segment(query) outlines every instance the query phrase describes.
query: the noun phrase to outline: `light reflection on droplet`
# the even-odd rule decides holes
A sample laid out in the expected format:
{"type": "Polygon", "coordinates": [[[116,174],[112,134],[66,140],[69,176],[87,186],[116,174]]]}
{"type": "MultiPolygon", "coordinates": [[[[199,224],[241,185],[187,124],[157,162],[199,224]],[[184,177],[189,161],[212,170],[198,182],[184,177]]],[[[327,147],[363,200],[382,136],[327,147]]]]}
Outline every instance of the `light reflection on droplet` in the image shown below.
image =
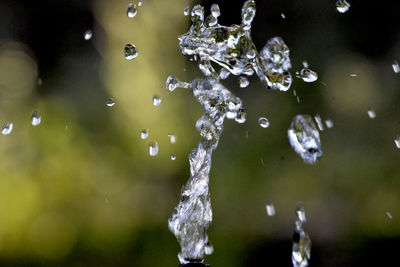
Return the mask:
{"type": "Polygon", "coordinates": [[[106,101],[106,105],[109,107],[111,107],[115,105],[115,100],[112,98],[108,98],[106,101]]]}
{"type": "Polygon", "coordinates": [[[368,116],[372,119],[374,119],[376,116],[376,114],[374,110],[372,109],[368,109],[367,112],[368,116]]]}

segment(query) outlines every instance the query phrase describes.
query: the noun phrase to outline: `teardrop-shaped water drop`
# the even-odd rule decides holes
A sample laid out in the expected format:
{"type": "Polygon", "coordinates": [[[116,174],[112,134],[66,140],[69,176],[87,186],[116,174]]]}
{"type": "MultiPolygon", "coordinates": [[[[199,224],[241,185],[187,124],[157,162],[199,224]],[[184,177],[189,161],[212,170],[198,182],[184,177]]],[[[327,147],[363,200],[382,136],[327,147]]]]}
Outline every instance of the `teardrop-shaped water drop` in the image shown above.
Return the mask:
{"type": "Polygon", "coordinates": [[[129,43],[125,45],[124,54],[126,59],[129,60],[135,59],[138,55],[138,52],[135,46],[134,45],[129,43]]]}
{"type": "Polygon", "coordinates": [[[158,154],[158,150],[159,150],[157,142],[151,142],[149,145],[149,155],[152,156],[156,156],[158,154]]]}
{"type": "Polygon", "coordinates": [[[338,0],[336,3],[336,8],[338,12],[343,13],[347,12],[349,10],[350,6],[350,4],[345,0],[338,0]]]}
{"type": "Polygon", "coordinates": [[[39,112],[40,111],[34,110],[31,115],[31,124],[34,126],[38,126],[41,122],[41,116],[39,112]]]}
{"type": "Polygon", "coordinates": [[[86,32],[85,30],[84,37],[85,40],[90,40],[92,38],[93,34],[91,30],[87,30],[86,32]]]}
{"type": "Polygon", "coordinates": [[[179,81],[175,78],[177,77],[171,75],[171,76],[168,77],[166,81],[166,88],[171,92],[175,90],[177,86],[179,81]]]}
{"type": "Polygon", "coordinates": [[[13,123],[7,123],[3,125],[1,130],[3,135],[8,135],[12,132],[13,128],[13,123]]]}
{"type": "Polygon", "coordinates": [[[111,107],[115,105],[116,104],[114,99],[112,98],[108,98],[106,101],[106,105],[109,107],[111,107]]]}
{"type": "Polygon", "coordinates": [[[130,3],[127,8],[127,16],[130,18],[134,18],[136,16],[137,12],[137,8],[135,4],[131,3],[130,3]]]}
{"type": "Polygon", "coordinates": [[[155,106],[159,106],[161,103],[161,99],[158,95],[154,95],[153,98],[153,105],[155,106]]]}
{"type": "Polygon", "coordinates": [[[241,76],[240,78],[239,76],[239,85],[241,88],[245,88],[246,87],[250,84],[249,80],[245,77],[241,76]]]}
{"type": "Polygon", "coordinates": [[[149,134],[147,129],[143,129],[140,133],[141,139],[146,139],[147,138],[149,134]]]}
{"type": "Polygon", "coordinates": [[[258,121],[259,125],[264,128],[268,128],[270,124],[267,118],[263,117],[260,117],[258,121]]]}

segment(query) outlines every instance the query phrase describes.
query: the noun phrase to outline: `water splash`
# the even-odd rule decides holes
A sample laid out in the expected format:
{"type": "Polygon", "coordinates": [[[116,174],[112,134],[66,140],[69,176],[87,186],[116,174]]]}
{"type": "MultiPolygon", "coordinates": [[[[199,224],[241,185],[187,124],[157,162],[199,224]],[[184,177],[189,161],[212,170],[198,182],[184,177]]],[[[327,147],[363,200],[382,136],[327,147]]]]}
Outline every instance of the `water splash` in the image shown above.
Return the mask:
{"type": "Polygon", "coordinates": [[[190,11],[190,6],[189,8],[188,6],[184,8],[184,15],[187,16],[189,15],[190,11]]]}
{"type": "Polygon", "coordinates": [[[297,217],[295,223],[295,231],[293,236],[292,257],[292,262],[294,267],[308,267],[308,261],[311,255],[311,242],[310,238],[303,228],[303,224],[307,221],[306,220],[305,212],[303,203],[298,203],[296,207],[296,215],[297,217]]]}
{"type": "Polygon", "coordinates": [[[138,3],[138,5],[139,7],[143,5],[143,1],[141,0],[139,0],[138,3]]]}
{"type": "Polygon", "coordinates": [[[41,122],[41,116],[39,111],[35,110],[34,110],[31,115],[31,124],[34,126],[38,126],[41,122]]]}
{"type": "Polygon", "coordinates": [[[333,128],[334,124],[332,120],[328,119],[326,120],[325,121],[326,127],[329,128],[333,128]]]}
{"type": "Polygon", "coordinates": [[[1,132],[3,135],[7,135],[11,134],[11,133],[13,129],[13,123],[7,123],[3,125],[1,129],[1,132]]]}
{"type": "Polygon", "coordinates": [[[243,77],[239,77],[239,84],[240,88],[244,88],[248,86],[249,86],[250,83],[248,79],[247,78],[242,76],[243,77]]]}
{"type": "Polygon", "coordinates": [[[128,4],[128,6],[126,12],[128,17],[130,18],[134,18],[136,16],[137,12],[137,8],[135,4],[132,3],[128,4]]]}
{"type": "Polygon", "coordinates": [[[321,118],[319,114],[316,114],[314,117],[315,120],[320,131],[323,131],[324,130],[324,126],[321,118]]]}
{"type": "Polygon", "coordinates": [[[301,156],[305,162],[309,164],[313,164],[317,162],[318,158],[322,156],[322,151],[320,139],[319,132],[316,126],[313,121],[311,116],[307,115],[296,115],[293,119],[289,129],[288,130],[288,135],[289,141],[291,145],[295,152],[301,156]]]}
{"type": "Polygon", "coordinates": [[[258,121],[259,125],[263,128],[268,128],[270,124],[268,119],[264,117],[260,117],[258,121]]]}
{"type": "Polygon", "coordinates": [[[127,60],[131,60],[135,59],[138,55],[138,52],[136,48],[133,44],[126,44],[124,50],[124,55],[127,60]]]}
{"type": "Polygon", "coordinates": [[[347,12],[349,10],[350,6],[350,4],[345,0],[338,0],[336,3],[336,8],[338,12],[343,13],[347,12]]]}
{"type": "Polygon", "coordinates": [[[390,212],[386,212],[386,214],[389,219],[393,219],[393,217],[391,213],[390,212]]]}

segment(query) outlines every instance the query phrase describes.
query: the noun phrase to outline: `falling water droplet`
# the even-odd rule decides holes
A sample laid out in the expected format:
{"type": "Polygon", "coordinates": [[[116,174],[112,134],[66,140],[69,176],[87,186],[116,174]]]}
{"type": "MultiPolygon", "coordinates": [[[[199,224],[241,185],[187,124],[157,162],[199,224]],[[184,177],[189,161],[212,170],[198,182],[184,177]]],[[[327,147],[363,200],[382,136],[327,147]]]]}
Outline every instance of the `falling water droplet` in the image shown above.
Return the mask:
{"type": "Polygon", "coordinates": [[[211,9],[211,13],[213,17],[218,18],[220,15],[220,9],[218,4],[212,4],[211,9]]]}
{"type": "Polygon", "coordinates": [[[269,202],[266,205],[266,211],[269,217],[270,216],[274,216],[275,214],[275,208],[273,203],[269,202]]]}
{"type": "Polygon", "coordinates": [[[175,144],[177,139],[176,136],[177,135],[172,134],[168,134],[169,139],[170,137],[170,142],[173,144],[175,144]]]}
{"type": "Polygon", "coordinates": [[[239,86],[242,88],[244,88],[248,86],[249,84],[249,80],[245,77],[241,76],[240,78],[239,76],[239,86]]]}
{"type": "Polygon", "coordinates": [[[281,16],[284,20],[286,17],[284,13],[281,13],[281,16]]]}
{"type": "Polygon", "coordinates": [[[143,5],[143,1],[141,0],[138,1],[138,6],[142,6],[143,5]]]}
{"type": "Polygon", "coordinates": [[[324,130],[324,126],[321,118],[320,115],[316,114],[314,118],[320,131],[323,131],[324,130]]]}
{"type": "Polygon", "coordinates": [[[129,43],[125,45],[124,54],[126,59],[129,60],[135,59],[138,55],[138,52],[135,46],[134,45],[129,43]]]}
{"type": "Polygon", "coordinates": [[[158,154],[158,150],[159,150],[157,142],[151,142],[149,145],[149,155],[152,156],[156,156],[158,154]]]}
{"type": "Polygon", "coordinates": [[[115,105],[116,104],[114,99],[112,98],[108,98],[106,101],[106,105],[109,107],[111,107],[115,105]]]}
{"type": "Polygon", "coordinates": [[[398,149],[400,149],[400,135],[397,135],[394,140],[395,144],[398,149]]]}
{"type": "Polygon", "coordinates": [[[4,135],[8,135],[12,132],[13,128],[13,123],[7,123],[3,125],[1,131],[2,129],[2,134],[4,135]]]}
{"type": "Polygon", "coordinates": [[[175,154],[171,154],[170,157],[170,158],[172,161],[176,160],[176,155],[175,154]]]}
{"type": "Polygon", "coordinates": [[[41,122],[41,117],[39,111],[35,110],[34,110],[31,115],[31,124],[34,126],[38,126],[41,122]]]}
{"type": "Polygon", "coordinates": [[[137,12],[137,8],[135,4],[131,3],[130,3],[127,8],[127,16],[130,18],[134,18],[136,16],[137,12]]]}
{"type": "Polygon", "coordinates": [[[268,128],[270,124],[267,118],[263,117],[260,117],[258,121],[260,126],[264,128],[268,128]]]}
{"type": "Polygon", "coordinates": [[[288,136],[290,144],[297,154],[301,156],[305,162],[309,164],[313,164],[317,162],[318,158],[322,156],[322,151],[320,139],[319,132],[313,121],[311,116],[307,115],[296,115],[293,119],[289,129],[288,130],[288,136]]]}
{"type": "Polygon", "coordinates": [[[146,139],[147,138],[149,134],[147,129],[143,129],[140,133],[141,139],[146,139]]]}
{"type": "Polygon", "coordinates": [[[392,64],[393,71],[396,73],[399,73],[400,71],[400,67],[398,62],[397,61],[393,61],[395,62],[392,64]]]}
{"type": "Polygon", "coordinates": [[[318,78],[318,74],[315,72],[307,68],[303,68],[300,72],[297,77],[302,79],[304,81],[310,83],[316,81],[318,78]]]}
{"type": "Polygon", "coordinates": [[[85,40],[90,40],[92,38],[93,34],[91,30],[87,30],[86,32],[85,30],[84,37],[85,40]]]}
{"type": "Polygon", "coordinates": [[[326,122],[325,123],[327,127],[328,128],[333,128],[334,124],[332,120],[328,119],[324,121],[326,122]]]}
{"type": "Polygon", "coordinates": [[[345,0],[338,0],[336,3],[336,8],[338,12],[343,13],[347,12],[349,10],[350,6],[350,4],[345,0]]]}
{"type": "Polygon", "coordinates": [[[184,15],[187,16],[189,15],[190,9],[188,6],[184,8],[184,15]]]}
{"type": "Polygon", "coordinates": [[[159,106],[161,103],[161,99],[158,95],[154,95],[153,98],[153,105],[155,106],[159,106]]]}
{"type": "Polygon", "coordinates": [[[367,112],[368,116],[372,119],[374,119],[376,116],[376,114],[374,110],[372,109],[368,109],[367,112]]]}
{"type": "Polygon", "coordinates": [[[393,218],[390,212],[386,212],[386,216],[387,215],[389,219],[393,219],[393,218]]]}

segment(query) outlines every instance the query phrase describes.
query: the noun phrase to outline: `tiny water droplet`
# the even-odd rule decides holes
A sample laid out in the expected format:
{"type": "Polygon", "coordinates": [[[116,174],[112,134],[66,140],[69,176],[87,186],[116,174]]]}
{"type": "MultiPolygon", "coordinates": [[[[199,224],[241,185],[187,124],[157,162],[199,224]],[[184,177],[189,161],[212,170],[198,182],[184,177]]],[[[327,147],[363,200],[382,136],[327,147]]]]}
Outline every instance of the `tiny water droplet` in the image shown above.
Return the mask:
{"type": "Polygon", "coordinates": [[[151,142],[149,145],[149,155],[152,156],[156,156],[158,154],[158,150],[159,150],[157,142],[151,142]]]}
{"type": "Polygon", "coordinates": [[[218,4],[212,4],[211,9],[211,13],[213,17],[218,18],[220,15],[220,9],[218,4]]]}
{"type": "Polygon", "coordinates": [[[345,0],[338,0],[336,3],[336,8],[338,12],[343,13],[347,12],[349,10],[350,6],[350,4],[345,0]]]}
{"type": "Polygon", "coordinates": [[[13,123],[7,123],[3,125],[2,128],[2,134],[4,135],[8,135],[12,132],[13,128],[13,123]]]}
{"type": "Polygon", "coordinates": [[[301,202],[299,202],[296,206],[296,213],[298,220],[299,220],[303,223],[306,222],[306,217],[305,213],[304,204],[301,202]]]}
{"type": "Polygon", "coordinates": [[[149,134],[147,129],[143,129],[140,133],[141,139],[146,139],[147,138],[149,134]]]}
{"type": "Polygon", "coordinates": [[[155,106],[159,106],[161,103],[161,99],[158,95],[154,95],[153,98],[153,105],[155,106]]]}
{"type": "Polygon", "coordinates": [[[188,6],[184,8],[184,15],[187,16],[188,16],[190,12],[190,8],[188,6]]]}
{"type": "Polygon", "coordinates": [[[249,84],[249,80],[245,77],[241,76],[240,78],[239,76],[239,86],[242,88],[244,88],[248,86],[249,84]]]}
{"type": "Polygon", "coordinates": [[[309,66],[308,62],[307,61],[303,61],[302,64],[304,68],[308,68],[309,66]]]}
{"type": "Polygon", "coordinates": [[[31,124],[34,126],[38,126],[41,122],[41,117],[39,111],[35,110],[34,110],[31,115],[31,124]]]}
{"type": "Polygon", "coordinates": [[[350,74],[351,77],[357,77],[359,75],[352,73],[354,74],[350,74]]]}
{"type": "Polygon", "coordinates": [[[90,40],[92,38],[93,34],[91,30],[87,30],[86,32],[85,30],[84,37],[85,40],[90,40]]]}
{"type": "Polygon", "coordinates": [[[281,13],[281,16],[284,20],[286,17],[284,13],[281,13]]]}
{"type": "Polygon", "coordinates": [[[142,6],[143,5],[143,1],[139,0],[138,2],[138,6],[142,6]]]}
{"type": "Polygon", "coordinates": [[[314,117],[315,120],[320,131],[323,131],[324,130],[324,126],[321,118],[320,115],[316,114],[314,117]]]}
{"type": "Polygon", "coordinates": [[[334,124],[332,120],[328,119],[324,121],[326,122],[325,123],[327,127],[328,128],[333,128],[334,124]]]}
{"type": "Polygon", "coordinates": [[[176,160],[176,155],[175,154],[171,154],[170,157],[170,158],[172,161],[176,160]]]}
{"type": "Polygon", "coordinates": [[[114,99],[112,98],[108,98],[106,101],[106,105],[109,107],[111,107],[115,105],[116,104],[114,99]]]}
{"type": "Polygon", "coordinates": [[[270,216],[274,216],[275,214],[275,208],[273,203],[269,202],[266,205],[266,211],[269,217],[270,216]]]}
{"type": "Polygon", "coordinates": [[[170,142],[173,144],[175,144],[177,140],[176,135],[172,134],[168,134],[169,139],[170,137],[170,142]]]}
{"type": "Polygon", "coordinates": [[[264,128],[268,128],[270,124],[267,118],[263,117],[260,117],[258,121],[260,126],[264,128]]]}
{"type": "Polygon", "coordinates": [[[397,135],[394,140],[395,144],[398,149],[400,149],[400,135],[397,135]]]}
{"type": "Polygon", "coordinates": [[[396,73],[399,73],[400,71],[400,67],[398,62],[397,61],[393,61],[395,62],[392,64],[393,71],[396,73]]]}
{"type": "Polygon", "coordinates": [[[129,60],[135,59],[138,55],[138,52],[135,46],[134,45],[129,43],[125,45],[124,54],[126,59],[129,60]]]}
{"type": "Polygon", "coordinates": [[[300,72],[297,77],[302,79],[304,81],[310,83],[316,81],[318,78],[318,74],[315,72],[307,68],[303,68],[300,72]]]}
{"type": "Polygon", "coordinates": [[[368,109],[367,113],[370,118],[372,119],[376,117],[376,114],[374,110],[372,109],[368,109]]]}
{"type": "Polygon", "coordinates": [[[387,215],[389,219],[393,219],[393,218],[390,212],[386,212],[386,216],[387,215]]]}
{"type": "Polygon", "coordinates": [[[131,3],[130,3],[127,8],[127,16],[130,18],[134,18],[136,16],[137,12],[137,8],[135,4],[131,3]]]}

